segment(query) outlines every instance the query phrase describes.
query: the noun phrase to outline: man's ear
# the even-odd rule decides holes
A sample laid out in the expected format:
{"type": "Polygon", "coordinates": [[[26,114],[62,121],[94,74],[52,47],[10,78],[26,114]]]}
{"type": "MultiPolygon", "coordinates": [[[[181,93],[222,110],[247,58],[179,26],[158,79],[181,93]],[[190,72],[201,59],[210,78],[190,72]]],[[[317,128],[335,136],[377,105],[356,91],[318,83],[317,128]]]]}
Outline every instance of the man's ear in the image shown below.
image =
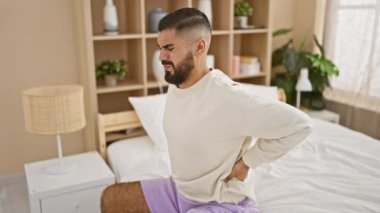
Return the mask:
{"type": "Polygon", "coordinates": [[[206,51],[206,41],[203,39],[201,39],[196,42],[195,43],[193,49],[194,56],[198,56],[202,54],[206,51]]]}

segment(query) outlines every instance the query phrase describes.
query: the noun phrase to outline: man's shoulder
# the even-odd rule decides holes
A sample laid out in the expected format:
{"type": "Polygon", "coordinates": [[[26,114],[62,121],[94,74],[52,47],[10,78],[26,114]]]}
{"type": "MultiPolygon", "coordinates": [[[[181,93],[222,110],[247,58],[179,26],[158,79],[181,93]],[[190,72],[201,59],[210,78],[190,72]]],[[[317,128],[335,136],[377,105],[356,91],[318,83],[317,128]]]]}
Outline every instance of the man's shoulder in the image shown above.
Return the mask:
{"type": "Polygon", "coordinates": [[[216,69],[214,73],[213,74],[213,81],[210,82],[216,87],[214,88],[222,90],[225,92],[238,93],[244,93],[244,91],[240,83],[233,81],[230,77],[220,70],[216,69]]]}

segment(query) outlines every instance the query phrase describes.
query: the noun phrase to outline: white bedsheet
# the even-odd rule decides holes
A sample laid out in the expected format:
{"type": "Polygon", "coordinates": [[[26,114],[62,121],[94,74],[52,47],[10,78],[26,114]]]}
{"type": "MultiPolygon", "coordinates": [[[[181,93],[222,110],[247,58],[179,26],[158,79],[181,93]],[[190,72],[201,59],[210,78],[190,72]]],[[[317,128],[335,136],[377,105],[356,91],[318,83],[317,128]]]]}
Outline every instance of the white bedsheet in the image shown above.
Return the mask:
{"type": "MultiPolygon", "coordinates": [[[[338,125],[315,119],[316,128],[310,137],[282,158],[271,163],[262,165],[251,171],[248,178],[254,189],[261,213],[292,212],[296,213],[315,212],[380,212],[380,141],[371,138],[338,125]]],[[[167,153],[161,152],[155,152],[154,147],[147,136],[138,138],[126,140],[112,144],[108,150],[110,164],[116,175],[118,182],[132,181],[158,177],[168,177],[170,169],[167,153]]]]}

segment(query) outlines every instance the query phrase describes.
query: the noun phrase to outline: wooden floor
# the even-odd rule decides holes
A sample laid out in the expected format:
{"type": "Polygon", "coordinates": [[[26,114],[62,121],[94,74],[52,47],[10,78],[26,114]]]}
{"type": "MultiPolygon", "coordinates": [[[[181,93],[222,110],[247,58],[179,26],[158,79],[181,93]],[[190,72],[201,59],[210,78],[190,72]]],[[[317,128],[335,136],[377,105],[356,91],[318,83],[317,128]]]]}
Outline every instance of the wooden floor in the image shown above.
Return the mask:
{"type": "Polygon", "coordinates": [[[3,176],[0,176],[0,213],[28,213],[30,212],[29,208],[28,197],[26,182],[25,175],[22,173],[18,174],[15,174],[3,176]]]}

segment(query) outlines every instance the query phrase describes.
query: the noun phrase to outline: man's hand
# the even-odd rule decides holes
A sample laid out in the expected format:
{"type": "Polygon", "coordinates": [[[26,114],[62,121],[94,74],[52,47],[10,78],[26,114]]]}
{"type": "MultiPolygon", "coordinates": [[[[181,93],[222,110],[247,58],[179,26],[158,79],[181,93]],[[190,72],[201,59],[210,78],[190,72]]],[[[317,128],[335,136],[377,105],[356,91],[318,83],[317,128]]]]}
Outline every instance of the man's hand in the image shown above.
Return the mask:
{"type": "Polygon", "coordinates": [[[239,159],[235,164],[231,172],[225,180],[226,182],[230,180],[235,177],[241,181],[244,181],[247,177],[249,169],[249,168],[244,162],[242,159],[239,159]]]}

